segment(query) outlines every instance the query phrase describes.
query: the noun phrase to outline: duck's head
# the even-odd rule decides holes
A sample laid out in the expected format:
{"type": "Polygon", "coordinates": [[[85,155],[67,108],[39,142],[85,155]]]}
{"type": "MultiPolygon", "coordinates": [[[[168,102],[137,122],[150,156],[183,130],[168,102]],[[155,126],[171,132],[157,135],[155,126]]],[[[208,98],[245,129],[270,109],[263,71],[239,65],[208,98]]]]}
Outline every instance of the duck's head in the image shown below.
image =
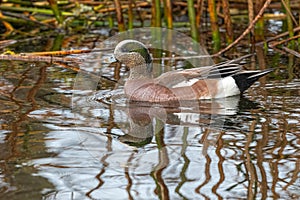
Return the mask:
{"type": "Polygon", "coordinates": [[[152,70],[152,59],[148,49],[147,48],[144,44],[138,41],[134,40],[124,40],[117,44],[114,51],[114,55],[116,59],[117,60],[125,65],[131,69],[129,70],[139,69],[139,71],[143,69],[144,69],[146,74],[146,72],[150,73],[152,70]]]}

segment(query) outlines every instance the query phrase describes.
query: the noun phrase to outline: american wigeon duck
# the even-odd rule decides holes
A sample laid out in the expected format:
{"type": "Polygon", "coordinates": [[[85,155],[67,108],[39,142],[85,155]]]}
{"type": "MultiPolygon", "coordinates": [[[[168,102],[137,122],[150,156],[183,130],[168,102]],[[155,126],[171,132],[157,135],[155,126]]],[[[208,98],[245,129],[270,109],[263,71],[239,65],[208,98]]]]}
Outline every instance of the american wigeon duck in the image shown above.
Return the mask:
{"type": "Polygon", "coordinates": [[[152,58],[146,46],[141,42],[134,40],[123,40],[115,46],[114,54],[115,58],[129,68],[130,72],[129,77],[124,86],[125,94],[131,101],[138,101],[158,103],[172,101],[188,100],[205,99],[222,98],[241,94],[251,86],[256,81],[261,77],[271,72],[273,69],[246,71],[242,70],[241,58],[210,66],[195,68],[178,71],[171,71],[163,74],[156,78],[152,78],[152,58]]]}

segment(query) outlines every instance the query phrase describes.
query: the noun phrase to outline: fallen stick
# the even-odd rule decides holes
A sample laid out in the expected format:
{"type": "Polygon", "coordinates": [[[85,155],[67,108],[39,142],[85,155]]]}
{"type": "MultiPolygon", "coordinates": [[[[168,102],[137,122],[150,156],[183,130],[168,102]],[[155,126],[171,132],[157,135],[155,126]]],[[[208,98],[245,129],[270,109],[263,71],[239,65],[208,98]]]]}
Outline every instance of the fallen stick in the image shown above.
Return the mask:
{"type": "Polygon", "coordinates": [[[42,62],[52,63],[55,62],[72,63],[78,63],[82,62],[82,59],[72,58],[67,58],[48,56],[44,56],[22,55],[23,54],[17,55],[9,55],[1,54],[0,56],[0,60],[9,60],[20,61],[24,61],[37,62],[35,61],[42,62]]]}
{"type": "Polygon", "coordinates": [[[298,38],[300,37],[300,35],[296,35],[296,36],[291,37],[281,41],[276,42],[278,41],[276,41],[271,43],[269,46],[272,48],[279,45],[287,42],[298,38]]]}
{"type": "Polygon", "coordinates": [[[286,47],[282,47],[282,49],[291,54],[299,58],[300,58],[300,54],[296,51],[288,48],[286,47]]]}

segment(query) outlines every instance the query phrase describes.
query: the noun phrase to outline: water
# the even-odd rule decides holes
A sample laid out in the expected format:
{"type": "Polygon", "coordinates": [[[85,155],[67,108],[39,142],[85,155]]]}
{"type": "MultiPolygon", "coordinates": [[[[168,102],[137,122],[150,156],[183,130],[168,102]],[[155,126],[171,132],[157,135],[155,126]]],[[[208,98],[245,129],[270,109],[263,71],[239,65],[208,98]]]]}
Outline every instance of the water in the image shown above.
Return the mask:
{"type": "MultiPolygon", "coordinates": [[[[107,77],[101,81],[93,75],[84,73],[76,79],[77,73],[68,69],[60,68],[53,64],[1,61],[0,98],[0,150],[0,199],[203,199],[207,198],[242,199],[300,199],[299,159],[300,135],[300,80],[297,71],[299,60],[283,56],[276,60],[266,55],[265,62],[278,69],[271,75],[262,79],[254,85],[241,97],[234,97],[224,100],[182,103],[180,108],[166,108],[161,105],[144,105],[128,104],[122,95],[122,81],[115,83],[118,77],[125,77],[128,72],[116,65],[103,64],[90,67],[87,71],[96,72],[100,67],[107,77]],[[111,89],[119,88],[111,99],[111,89]]],[[[183,64],[179,62],[174,66],[181,68],[183,64]]],[[[158,71],[168,70],[166,66],[158,71]]]]}

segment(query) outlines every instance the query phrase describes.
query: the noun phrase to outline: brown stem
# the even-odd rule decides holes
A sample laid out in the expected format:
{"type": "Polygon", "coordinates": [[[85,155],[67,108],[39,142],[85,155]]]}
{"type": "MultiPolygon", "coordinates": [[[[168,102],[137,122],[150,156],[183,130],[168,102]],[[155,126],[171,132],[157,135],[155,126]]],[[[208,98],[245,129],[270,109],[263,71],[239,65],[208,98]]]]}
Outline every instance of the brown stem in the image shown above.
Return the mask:
{"type": "Polygon", "coordinates": [[[224,19],[226,27],[226,39],[228,44],[232,43],[233,41],[233,34],[231,18],[230,13],[229,5],[229,1],[227,0],[222,0],[222,4],[223,10],[224,19]]]}
{"type": "Polygon", "coordinates": [[[240,42],[251,30],[254,26],[256,22],[260,19],[264,12],[267,7],[268,7],[272,0],[266,0],[265,4],[263,6],[258,14],[252,22],[244,32],[232,43],[225,48],[220,51],[213,56],[218,56],[224,53],[240,42]]]}
{"type": "Polygon", "coordinates": [[[116,9],[117,19],[118,23],[118,27],[119,31],[125,31],[125,28],[124,21],[122,13],[122,9],[121,5],[120,0],[114,0],[115,5],[116,9]]]}

